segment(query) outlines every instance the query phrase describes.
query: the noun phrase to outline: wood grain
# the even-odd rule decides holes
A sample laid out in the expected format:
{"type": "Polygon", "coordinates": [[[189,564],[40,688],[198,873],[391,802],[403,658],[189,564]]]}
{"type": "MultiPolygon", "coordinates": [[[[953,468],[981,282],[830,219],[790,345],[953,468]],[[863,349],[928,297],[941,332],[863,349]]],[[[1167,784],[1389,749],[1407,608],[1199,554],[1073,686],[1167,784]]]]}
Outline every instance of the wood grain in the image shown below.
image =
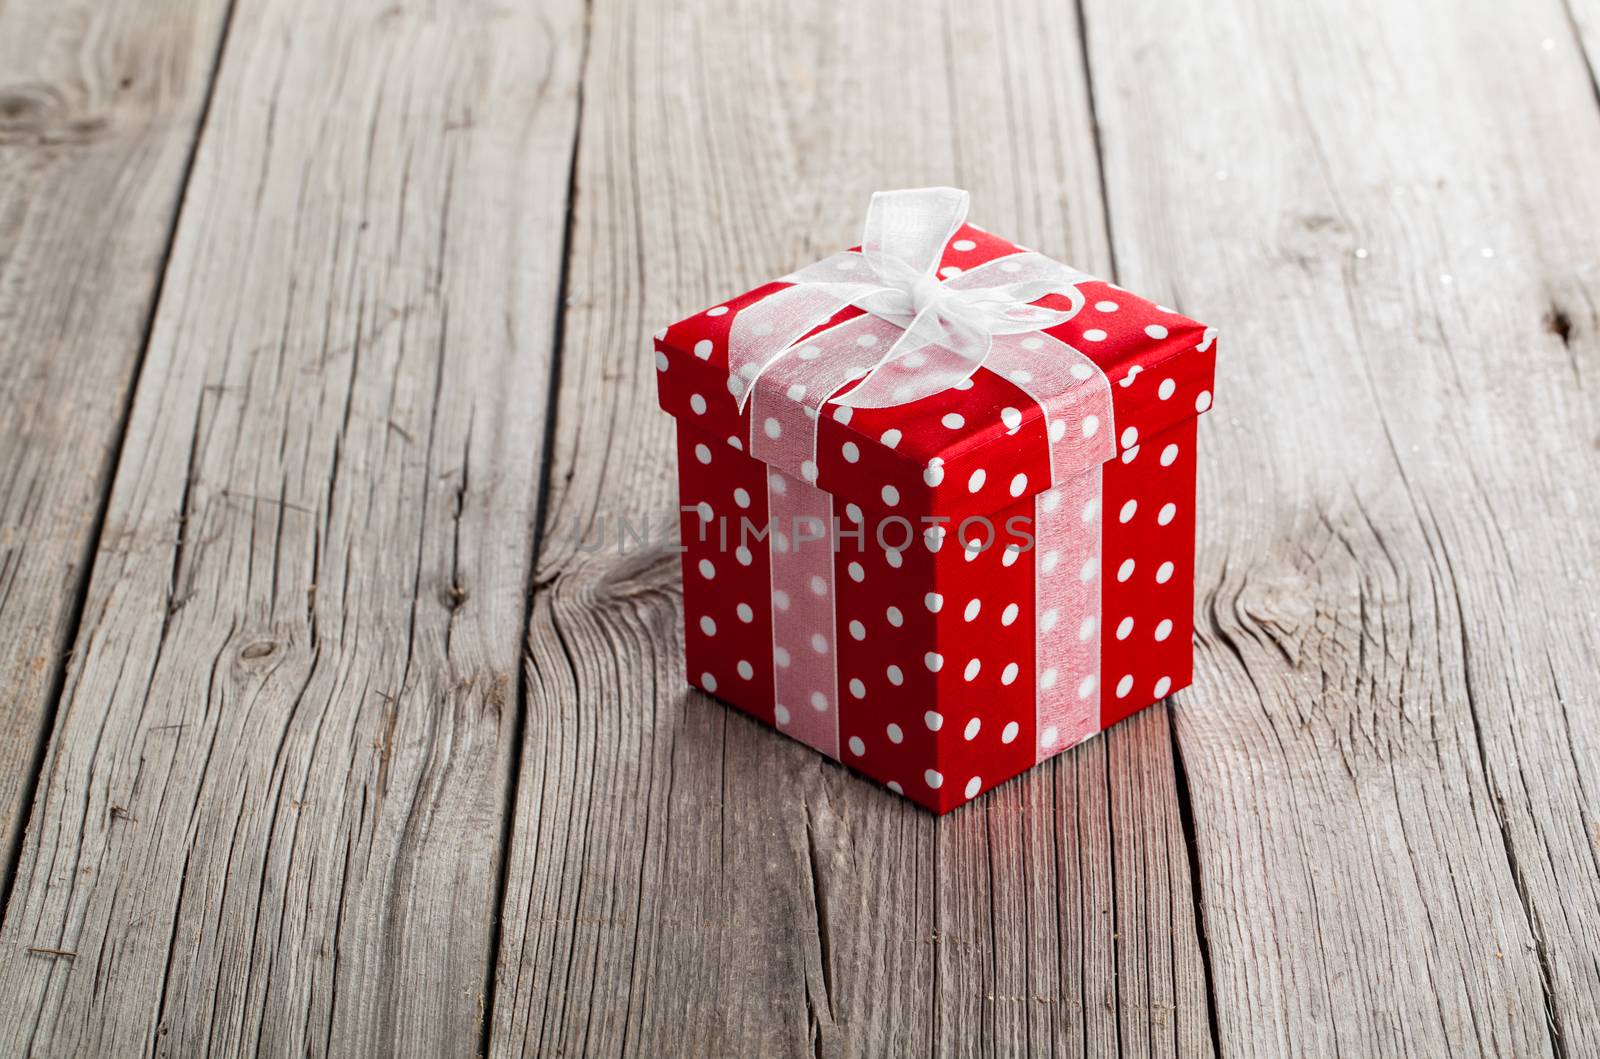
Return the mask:
{"type": "Polygon", "coordinates": [[[570,2],[523,8],[239,0],[139,382],[55,734],[0,943],[0,1051],[13,1055],[162,1054],[474,1055],[480,1047],[522,637],[576,103],[576,58],[582,13],[570,2]]]}
{"type": "Polygon", "coordinates": [[[978,221],[1096,270],[1109,267],[1076,21],[1050,4],[835,6],[598,1],[588,53],[553,466],[530,639],[529,690],[492,1024],[494,1051],[538,1055],[799,1055],[1210,1053],[1205,987],[1166,713],[1157,711],[939,821],[684,687],[676,553],[616,554],[616,519],[676,520],[670,422],[658,411],[647,336],[668,321],[852,242],[869,193],[876,188],[951,182],[973,190],[978,221]],[[587,529],[613,544],[583,551],[573,539],[587,529]]]}
{"type": "Polygon", "coordinates": [[[1600,1051],[1600,908],[1597,626],[1597,287],[1600,283],[1600,184],[1600,108],[1560,3],[1306,5],[1091,3],[1086,14],[1118,259],[1126,281],[1224,326],[1217,409],[1203,429],[1200,659],[1194,688],[1177,695],[1179,744],[1191,790],[1221,1048],[1226,1054],[1587,1055],[1600,1051]]]}
{"type": "Polygon", "coordinates": [[[127,410],[224,24],[227,2],[99,3],[14,0],[0,5],[0,695],[0,901],[8,890],[33,783],[47,738],[127,410]]]}

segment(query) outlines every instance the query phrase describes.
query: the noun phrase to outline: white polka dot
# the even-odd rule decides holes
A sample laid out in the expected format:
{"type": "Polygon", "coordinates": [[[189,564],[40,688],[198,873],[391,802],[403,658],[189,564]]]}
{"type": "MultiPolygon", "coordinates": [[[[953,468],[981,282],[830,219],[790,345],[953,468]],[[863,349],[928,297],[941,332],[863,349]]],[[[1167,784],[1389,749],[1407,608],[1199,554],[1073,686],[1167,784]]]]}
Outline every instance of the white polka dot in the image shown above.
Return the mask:
{"type": "Polygon", "coordinates": [[[890,665],[886,671],[887,678],[892,685],[899,686],[903,684],[904,680],[904,676],[902,670],[896,665],[890,665]]]}
{"type": "Polygon", "coordinates": [[[1131,576],[1135,567],[1135,561],[1131,558],[1124,561],[1119,567],[1117,573],[1117,578],[1119,582],[1126,582],[1131,576]]]}
{"type": "Polygon", "coordinates": [[[1057,550],[1049,550],[1042,555],[1040,562],[1040,566],[1043,572],[1047,574],[1053,573],[1059,564],[1060,554],[1057,550]]]}
{"type": "Polygon", "coordinates": [[[900,744],[904,738],[902,730],[898,724],[891,723],[886,726],[886,734],[891,743],[900,744]]]}
{"type": "Polygon", "coordinates": [[[1175,516],[1176,512],[1175,504],[1168,502],[1159,510],[1157,518],[1158,524],[1164,526],[1169,524],[1175,516]]]}
{"type": "Polygon", "coordinates": [[[927,652],[924,657],[924,662],[927,669],[931,672],[939,672],[942,668],[944,660],[942,654],[935,652],[927,652]]]}
{"type": "Polygon", "coordinates": [[[962,252],[970,251],[976,247],[975,242],[969,239],[960,239],[953,241],[950,245],[951,249],[962,252]]]}
{"type": "Polygon", "coordinates": [[[763,337],[772,334],[774,329],[772,324],[763,322],[752,326],[751,329],[752,334],[763,337]]]}
{"type": "Polygon", "coordinates": [[[862,523],[864,519],[862,511],[854,502],[846,504],[846,516],[851,522],[862,523]]]}
{"type": "Polygon", "coordinates": [[[949,429],[959,429],[965,425],[965,419],[961,414],[952,412],[944,415],[941,419],[942,425],[949,429]]]}
{"type": "Polygon", "coordinates": [[[820,575],[813,575],[810,580],[810,588],[813,594],[820,597],[828,595],[828,585],[826,580],[820,575]]]}
{"type": "Polygon", "coordinates": [[[1128,464],[1132,463],[1137,456],[1139,451],[1139,446],[1136,445],[1126,449],[1121,456],[1121,462],[1128,464]]]}
{"type": "Polygon", "coordinates": [[[1117,640],[1125,640],[1132,632],[1134,625],[1134,619],[1130,616],[1124,617],[1117,627],[1116,634],[1117,640]]]}
{"type": "Polygon", "coordinates": [[[1048,427],[1048,436],[1049,440],[1052,444],[1060,442],[1066,431],[1067,425],[1064,420],[1055,420],[1050,423],[1048,427]]]}
{"type": "Polygon", "coordinates": [[[1040,736],[1040,742],[1043,747],[1048,748],[1053,746],[1057,740],[1058,736],[1058,732],[1056,726],[1049,726],[1044,729],[1040,736]]]}
{"type": "Polygon", "coordinates": [[[931,789],[939,789],[942,785],[944,781],[943,775],[937,770],[929,769],[924,772],[924,780],[931,789]]]}
{"type": "Polygon", "coordinates": [[[1043,633],[1047,633],[1051,631],[1058,622],[1060,613],[1058,608],[1049,608],[1042,613],[1039,618],[1039,630],[1043,633]]]}
{"type": "Polygon", "coordinates": [[[753,560],[753,554],[747,546],[741,545],[735,549],[735,555],[736,559],[741,565],[748,566],[752,564],[753,560]]]}
{"type": "Polygon", "coordinates": [[[1069,369],[1069,373],[1076,379],[1080,381],[1085,381],[1093,377],[1095,373],[1095,368],[1088,364],[1080,363],[1075,363],[1069,369]]]}
{"type": "Polygon", "coordinates": [[[1160,456],[1160,462],[1163,467],[1171,466],[1177,458],[1179,453],[1179,448],[1177,444],[1173,443],[1165,446],[1160,456]]]}
{"type": "Polygon", "coordinates": [[[1175,391],[1176,385],[1174,379],[1168,378],[1159,383],[1158,394],[1159,399],[1164,401],[1170,398],[1175,391]]]}
{"type": "Polygon", "coordinates": [[[709,559],[700,559],[698,566],[699,572],[705,578],[709,580],[715,577],[716,571],[714,566],[709,559]]]}
{"type": "Polygon", "coordinates": [[[713,349],[713,343],[708,339],[704,339],[697,342],[693,348],[694,355],[698,358],[703,360],[707,359],[711,356],[713,349]]]}
{"type": "Polygon", "coordinates": [[[1129,426],[1121,433],[1120,444],[1124,449],[1133,447],[1137,445],[1139,435],[1136,427],[1129,426]]]}
{"type": "Polygon", "coordinates": [[[712,453],[708,446],[702,443],[696,445],[694,451],[697,461],[703,464],[709,464],[712,460],[712,453]]]}
{"type": "Polygon", "coordinates": [[[944,721],[942,714],[936,711],[930,710],[925,712],[924,717],[925,726],[931,731],[936,732],[942,728],[944,721]]]}
{"type": "Polygon", "coordinates": [[[1203,413],[1211,406],[1211,394],[1209,390],[1203,390],[1197,396],[1195,402],[1195,406],[1197,413],[1203,413]]]}
{"type": "Polygon", "coordinates": [[[890,780],[886,785],[887,789],[897,794],[902,795],[905,793],[900,783],[890,780]]]}
{"type": "Polygon", "coordinates": [[[854,442],[845,442],[841,447],[841,454],[846,461],[850,463],[854,463],[858,461],[860,457],[859,449],[854,442]]]}
{"type": "Polygon", "coordinates": [[[936,457],[936,461],[930,464],[923,472],[923,477],[926,484],[930,487],[936,487],[942,482],[945,472],[936,457]]]}
{"type": "Polygon", "coordinates": [[[1168,335],[1168,330],[1165,326],[1158,324],[1151,324],[1144,328],[1145,333],[1150,337],[1154,339],[1165,339],[1168,335]]]}
{"type": "Polygon", "coordinates": [[[1103,341],[1107,336],[1106,331],[1098,328],[1092,328],[1083,332],[1082,337],[1087,341],[1096,342],[1103,341]]]}
{"type": "Polygon", "coordinates": [[[790,719],[790,714],[788,709],[782,704],[777,704],[774,708],[774,713],[775,723],[781,726],[787,724],[790,719]]]}
{"type": "Polygon", "coordinates": [[[1053,687],[1056,683],[1059,675],[1057,670],[1053,667],[1045,670],[1040,676],[1038,682],[1040,687],[1047,690],[1053,687]]]}
{"type": "Polygon", "coordinates": [[[746,680],[752,679],[754,672],[753,667],[749,661],[745,660],[740,660],[737,664],[737,670],[742,678],[746,680]]]}
{"type": "Polygon", "coordinates": [[[764,430],[768,437],[772,439],[778,439],[781,435],[781,426],[777,419],[769,417],[764,421],[764,430]]]}
{"type": "Polygon", "coordinates": [[[865,752],[865,743],[857,736],[851,736],[848,742],[849,750],[856,756],[862,756],[865,752]]]}
{"type": "Polygon", "coordinates": [[[858,678],[852,678],[848,684],[848,688],[852,696],[858,699],[864,698],[866,691],[865,683],[858,678]]]}
{"type": "Polygon", "coordinates": [[[1167,639],[1172,632],[1173,624],[1170,619],[1163,619],[1156,627],[1154,634],[1155,639],[1159,642],[1167,639]]]}
{"type": "Polygon", "coordinates": [[[714,693],[717,689],[717,681],[714,675],[709,672],[705,672],[700,675],[700,683],[702,688],[707,692],[714,693]]]}
{"type": "Polygon", "coordinates": [[[1026,474],[1022,473],[1018,473],[1012,480],[1009,487],[1010,496],[1019,497],[1023,494],[1027,487],[1028,481],[1026,474]]]}
{"type": "Polygon", "coordinates": [[[814,633],[811,638],[811,645],[813,650],[819,654],[826,654],[829,646],[827,638],[821,633],[814,633]]]}
{"type": "Polygon", "coordinates": [[[712,317],[719,317],[726,314],[729,310],[726,305],[722,305],[707,310],[705,315],[712,317]]]}
{"type": "Polygon", "coordinates": [[[967,483],[969,492],[976,493],[981,490],[986,480],[986,472],[984,468],[979,468],[972,473],[967,483]]]}
{"type": "Polygon", "coordinates": [[[1001,740],[1003,744],[1009,744],[1014,741],[1019,733],[1019,726],[1017,722],[1011,721],[1006,724],[1003,729],[1001,735],[1001,740]]]}
{"type": "Polygon", "coordinates": [[[1118,303],[1108,300],[1102,300],[1095,303],[1094,307],[1097,311],[1104,312],[1116,312],[1119,308],[1118,303]]]}
{"type": "Polygon", "coordinates": [[[663,372],[668,371],[669,362],[664,352],[656,351],[655,355],[655,359],[657,370],[663,372]]]}
{"type": "Polygon", "coordinates": [[[1157,583],[1164,584],[1170,579],[1174,571],[1174,564],[1169,561],[1164,561],[1158,568],[1155,575],[1157,583]]]}
{"type": "Polygon", "coordinates": [[[827,697],[820,691],[813,691],[810,696],[810,703],[814,710],[818,712],[824,712],[828,709],[829,703],[827,697]]]}
{"type": "Polygon", "coordinates": [[[970,799],[974,797],[980,792],[982,784],[981,777],[975,776],[969,780],[964,789],[964,793],[966,798],[970,799]]]}
{"type": "Polygon", "coordinates": [[[857,336],[856,344],[861,347],[865,348],[873,346],[877,344],[878,340],[877,336],[873,334],[868,333],[857,336]]]}
{"type": "Polygon", "coordinates": [[[1008,627],[1014,623],[1020,612],[1019,604],[1013,603],[1009,603],[1004,609],[1001,616],[1001,624],[1008,627]]]}
{"type": "Polygon", "coordinates": [[[1122,523],[1128,523],[1134,516],[1137,509],[1137,500],[1131,498],[1122,507],[1119,513],[1119,521],[1122,523]]]}
{"type": "Polygon", "coordinates": [[[1001,679],[1002,686],[1009,686],[1014,682],[1019,674],[1020,669],[1017,663],[1013,662],[1007,664],[1002,672],[1001,679]]]}
{"type": "Polygon", "coordinates": [[[1001,409],[1001,420],[1008,433],[1014,433],[1019,429],[1022,422],[1022,415],[1019,410],[1010,406],[1001,409]]]}
{"type": "Polygon", "coordinates": [[[1095,676],[1091,674],[1082,679],[1078,687],[1078,695],[1080,699],[1086,699],[1094,692],[1097,681],[1095,676]]]}
{"type": "Polygon", "coordinates": [[[1082,522],[1087,523],[1091,522],[1099,515],[1099,498],[1090,498],[1085,504],[1081,516],[1082,522]]]}
{"type": "Polygon", "coordinates": [[[751,500],[750,494],[743,487],[734,489],[733,497],[737,505],[742,508],[749,507],[751,500]]]}
{"type": "Polygon", "coordinates": [[[851,579],[858,583],[864,581],[865,572],[861,563],[853,561],[847,565],[847,572],[851,579]]]}
{"type": "Polygon", "coordinates": [[[709,616],[702,616],[699,621],[700,628],[706,636],[715,636],[717,627],[714,620],[709,616]]]}
{"type": "Polygon", "coordinates": [[[1084,562],[1080,570],[1080,581],[1087,583],[1093,580],[1097,574],[1099,565],[1097,557],[1091,557],[1084,562]]]}
{"type": "Polygon", "coordinates": [[[902,438],[902,434],[900,430],[892,428],[883,433],[880,437],[880,443],[886,447],[892,449],[896,447],[902,438]]]}
{"type": "Polygon", "coordinates": [[[743,451],[743,443],[737,436],[731,436],[727,439],[727,443],[736,450],[743,451]]]}
{"type": "Polygon", "coordinates": [[[858,620],[852,620],[849,624],[848,628],[852,638],[858,641],[863,641],[866,636],[866,628],[863,623],[858,620]]]}
{"type": "Polygon", "coordinates": [[[797,383],[789,386],[786,392],[788,399],[794,402],[799,402],[804,399],[806,392],[806,386],[797,383]]]}
{"type": "Polygon", "coordinates": [[[901,611],[897,607],[891,606],[886,609],[886,618],[891,626],[900,627],[903,623],[903,616],[901,611]]]}
{"type": "Polygon", "coordinates": [[[964,728],[963,735],[966,740],[971,741],[977,736],[981,728],[981,720],[977,717],[972,717],[964,728]]]}
{"type": "Polygon", "coordinates": [[[892,485],[884,485],[881,491],[881,498],[886,505],[892,507],[898,504],[900,497],[897,489],[892,485]]]}
{"type": "Polygon", "coordinates": [[[943,267],[939,269],[939,274],[946,279],[959,275],[962,271],[960,267],[951,265],[943,267]]]}
{"type": "Polygon", "coordinates": [[[1171,681],[1169,677],[1163,676],[1157,680],[1153,690],[1156,698],[1161,698],[1166,696],[1171,688],[1171,681]]]}
{"type": "Polygon", "coordinates": [[[817,359],[821,354],[821,349],[814,345],[808,345],[800,349],[797,354],[800,360],[809,361],[817,359]]]}
{"type": "Polygon", "coordinates": [[[1093,415],[1088,415],[1082,420],[1081,431],[1084,437],[1092,437],[1097,433],[1100,423],[1098,417],[1093,415]]]}
{"type": "Polygon", "coordinates": [[[1131,674],[1125,674],[1119,681],[1116,687],[1116,697],[1121,698],[1126,697],[1133,687],[1134,679],[1131,674]]]}
{"type": "Polygon", "coordinates": [[[769,477],[769,489],[778,495],[785,495],[787,491],[787,479],[780,474],[772,473],[769,477]]]}
{"type": "Polygon", "coordinates": [[[748,603],[740,602],[736,609],[738,617],[743,622],[748,623],[753,622],[754,612],[748,603]]]}
{"type": "Polygon", "coordinates": [[[1079,640],[1085,642],[1089,640],[1094,634],[1098,625],[1098,619],[1092,615],[1085,618],[1080,625],[1078,636],[1079,640]]]}
{"type": "Polygon", "coordinates": [[[943,604],[943,596],[939,593],[927,593],[924,598],[924,602],[927,609],[932,613],[938,613],[943,604]]]}
{"type": "Polygon", "coordinates": [[[789,595],[784,590],[774,590],[773,597],[774,605],[780,611],[787,611],[791,604],[789,595]]]}
{"type": "Polygon", "coordinates": [[[833,414],[833,419],[837,422],[843,425],[848,425],[852,418],[853,414],[853,407],[841,405],[835,407],[833,414]]]}
{"type": "Polygon", "coordinates": [[[801,467],[801,473],[803,478],[808,482],[814,483],[817,480],[819,472],[817,465],[814,461],[807,459],[802,462],[801,467]]]}

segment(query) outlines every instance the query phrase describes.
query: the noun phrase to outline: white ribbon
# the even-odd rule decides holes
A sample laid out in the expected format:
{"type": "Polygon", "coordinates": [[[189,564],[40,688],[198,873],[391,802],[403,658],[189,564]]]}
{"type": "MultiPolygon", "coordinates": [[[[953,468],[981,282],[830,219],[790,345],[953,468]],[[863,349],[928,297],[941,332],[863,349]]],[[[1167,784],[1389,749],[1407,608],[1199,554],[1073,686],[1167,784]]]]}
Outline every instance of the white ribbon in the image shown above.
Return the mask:
{"type": "Polygon", "coordinates": [[[937,270],[947,242],[966,221],[970,196],[952,187],[875,192],[869,206],[861,253],[841,252],[782,278],[790,286],[741,311],[731,327],[729,341],[730,389],[743,407],[760,375],[793,343],[851,304],[892,325],[900,332],[886,350],[870,352],[851,374],[866,379],[834,402],[848,407],[879,408],[905,404],[948,389],[970,377],[988,358],[995,336],[1035,333],[1069,320],[1083,307],[1084,298],[1076,285],[1091,277],[1038,253],[1024,252],[998,258],[941,282],[937,270]],[[1031,304],[1051,293],[1067,296],[1071,307],[1060,311],[1031,304]]]}
{"type": "MultiPolygon", "coordinates": [[[[1061,751],[1099,730],[1100,466],[1114,451],[1111,392],[1105,375],[1086,355],[1040,331],[1073,318],[1086,302],[1077,285],[1092,277],[1031,251],[1005,255],[940,281],[937,271],[946,245],[964,223],[970,196],[954,188],[876,192],[869,208],[861,253],[839,253],[783,278],[790,285],[740,310],[729,331],[729,389],[743,406],[753,397],[749,453],[769,466],[769,511],[832,525],[833,497],[815,488],[817,419],[831,401],[835,417],[847,422],[853,409],[902,405],[954,387],[986,363],[1032,397],[1042,412],[1050,449],[1051,487],[1035,501],[1036,751],[1039,759],[1061,751]],[[799,341],[852,304],[866,313],[799,341]],[[1031,304],[1051,293],[1065,296],[1070,306],[1059,311],[1031,304]],[[860,384],[837,399],[833,395],[856,379],[860,384]]],[[[839,757],[840,727],[832,549],[802,550],[779,532],[773,534],[772,570],[776,713],[780,727],[831,756],[839,757]]]]}

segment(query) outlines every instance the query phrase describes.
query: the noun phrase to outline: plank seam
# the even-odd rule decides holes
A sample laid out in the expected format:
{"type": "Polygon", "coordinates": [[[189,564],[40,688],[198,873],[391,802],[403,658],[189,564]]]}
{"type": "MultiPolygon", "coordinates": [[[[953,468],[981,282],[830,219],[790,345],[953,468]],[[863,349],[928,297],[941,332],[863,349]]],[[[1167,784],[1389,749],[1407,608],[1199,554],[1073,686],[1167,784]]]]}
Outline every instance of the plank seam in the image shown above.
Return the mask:
{"type": "Polygon", "coordinates": [[[558,411],[577,205],[579,165],[583,127],[586,81],[592,36],[593,0],[585,0],[582,19],[583,35],[575,81],[574,114],[560,257],[562,266],[556,283],[554,321],[542,443],[542,456],[533,515],[532,542],[523,589],[523,605],[508,768],[496,880],[485,977],[478,1055],[489,1056],[498,998],[497,989],[511,860],[510,854],[519,802],[529,691],[527,671],[532,659],[529,631],[539,590],[538,575],[554,473],[555,424],[558,411]]]}
{"type": "Polygon", "coordinates": [[[1178,737],[1174,706],[1169,698],[1166,710],[1176,785],[1175,791],[1183,837],[1188,858],[1190,887],[1197,927],[1196,932],[1206,987],[1206,1008],[1213,1055],[1220,1057],[1222,1052],[1213,978],[1212,957],[1208,934],[1204,928],[1204,907],[1200,877],[1200,862],[1191,791],[1178,737]]]}
{"type": "Polygon", "coordinates": [[[134,404],[145,367],[178,230],[187,200],[199,147],[209,118],[226,43],[229,38],[236,0],[227,0],[213,54],[201,104],[180,177],[178,194],[156,272],[156,282],[142,326],[142,334],[107,456],[100,469],[98,498],[89,535],[80,554],[80,575],[67,616],[65,633],[55,652],[43,718],[38,728],[29,767],[24,802],[28,807],[26,820],[11,835],[0,866],[0,923],[6,918],[21,861],[21,855],[66,688],[68,671],[81,630],[93,574],[134,404]]]}

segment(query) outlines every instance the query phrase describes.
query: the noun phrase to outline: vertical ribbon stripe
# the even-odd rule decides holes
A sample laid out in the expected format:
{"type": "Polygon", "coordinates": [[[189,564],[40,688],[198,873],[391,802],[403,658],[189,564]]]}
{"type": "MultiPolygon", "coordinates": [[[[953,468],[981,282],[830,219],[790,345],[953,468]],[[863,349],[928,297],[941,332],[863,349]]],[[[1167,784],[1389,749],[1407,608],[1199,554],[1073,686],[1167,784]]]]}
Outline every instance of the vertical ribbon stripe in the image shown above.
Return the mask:
{"type": "Polygon", "coordinates": [[[839,714],[833,571],[833,503],[830,494],[775,470],[768,470],[768,493],[774,645],[775,717],[780,729],[832,758],[839,758],[839,714]]]}

